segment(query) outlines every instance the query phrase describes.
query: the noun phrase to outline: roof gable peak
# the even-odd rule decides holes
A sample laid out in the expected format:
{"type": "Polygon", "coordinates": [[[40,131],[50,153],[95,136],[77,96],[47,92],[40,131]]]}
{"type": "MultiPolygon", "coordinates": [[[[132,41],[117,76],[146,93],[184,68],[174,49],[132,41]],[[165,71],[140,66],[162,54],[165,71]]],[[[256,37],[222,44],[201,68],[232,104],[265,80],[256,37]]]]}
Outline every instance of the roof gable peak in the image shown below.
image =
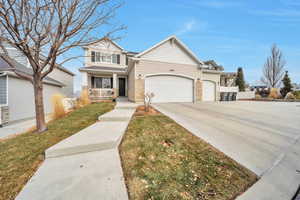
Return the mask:
{"type": "Polygon", "coordinates": [[[179,39],[178,39],[176,35],[172,35],[170,36],[158,43],[149,48],[142,52],[134,56],[138,58],[139,58],[155,49],[169,41],[171,41],[171,43],[177,42],[177,43],[184,51],[188,53],[188,55],[192,57],[198,64],[205,64],[200,60],[199,60],[195,54],[179,39]]]}

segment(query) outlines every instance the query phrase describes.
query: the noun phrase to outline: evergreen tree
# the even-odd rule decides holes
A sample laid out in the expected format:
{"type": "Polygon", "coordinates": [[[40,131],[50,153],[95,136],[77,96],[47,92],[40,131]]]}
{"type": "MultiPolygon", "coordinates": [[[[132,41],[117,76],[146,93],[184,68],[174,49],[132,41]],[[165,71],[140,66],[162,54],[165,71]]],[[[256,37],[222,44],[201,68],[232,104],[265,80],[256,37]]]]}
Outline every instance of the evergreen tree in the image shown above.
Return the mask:
{"type": "Polygon", "coordinates": [[[245,83],[243,71],[242,67],[239,67],[237,71],[237,77],[235,82],[238,87],[239,87],[239,91],[245,91],[245,83]]]}
{"type": "Polygon", "coordinates": [[[287,70],[282,80],[283,84],[283,88],[281,89],[281,93],[283,97],[285,97],[287,93],[291,92],[292,91],[292,87],[291,80],[289,77],[288,72],[287,70]]]}

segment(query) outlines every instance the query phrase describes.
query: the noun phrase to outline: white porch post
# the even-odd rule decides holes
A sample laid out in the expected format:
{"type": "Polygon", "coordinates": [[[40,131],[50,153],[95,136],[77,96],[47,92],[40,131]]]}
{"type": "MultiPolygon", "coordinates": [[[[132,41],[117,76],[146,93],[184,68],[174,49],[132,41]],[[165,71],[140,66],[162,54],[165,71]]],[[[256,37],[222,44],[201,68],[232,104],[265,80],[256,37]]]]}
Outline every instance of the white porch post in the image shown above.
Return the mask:
{"type": "Polygon", "coordinates": [[[84,89],[88,88],[88,73],[86,72],[81,72],[82,81],[81,82],[82,89],[84,89]]]}
{"type": "Polygon", "coordinates": [[[119,96],[118,95],[118,91],[117,80],[117,74],[115,73],[113,73],[113,88],[115,93],[115,97],[119,96]]]}

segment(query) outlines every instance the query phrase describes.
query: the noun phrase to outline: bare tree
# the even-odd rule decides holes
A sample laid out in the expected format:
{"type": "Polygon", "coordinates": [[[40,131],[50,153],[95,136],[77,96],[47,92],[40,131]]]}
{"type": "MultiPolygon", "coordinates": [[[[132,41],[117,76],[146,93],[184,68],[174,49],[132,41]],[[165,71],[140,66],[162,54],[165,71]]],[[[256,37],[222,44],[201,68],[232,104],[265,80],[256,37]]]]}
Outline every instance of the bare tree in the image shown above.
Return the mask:
{"type": "Polygon", "coordinates": [[[153,97],[155,96],[154,93],[150,93],[148,92],[144,95],[144,99],[145,111],[148,112],[149,112],[149,108],[151,105],[153,97]]]}
{"type": "Polygon", "coordinates": [[[113,19],[115,15],[115,11],[119,8],[121,4],[112,0],[0,0],[0,51],[0,58],[6,61],[18,76],[29,81],[33,84],[35,100],[36,121],[38,132],[42,132],[47,129],[44,116],[43,91],[43,79],[57,67],[57,62],[61,60],[61,64],[75,58],[79,55],[65,59],[61,56],[72,48],[82,47],[96,42],[105,37],[111,37],[111,34],[124,28],[122,25],[113,25],[113,19]],[[28,60],[32,69],[32,75],[18,71],[9,57],[5,44],[15,48],[23,54],[28,60]]]}
{"type": "Polygon", "coordinates": [[[261,79],[261,81],[269,87],[274,88],[280,87],[279,86],[280,84],[284,74],[284,68],[286,63],[284,60],[283,55],[280,49],[274,44],[271,49],[271,56],[267,58],[267,60],[263,68],[263,76],[261,79]]]}

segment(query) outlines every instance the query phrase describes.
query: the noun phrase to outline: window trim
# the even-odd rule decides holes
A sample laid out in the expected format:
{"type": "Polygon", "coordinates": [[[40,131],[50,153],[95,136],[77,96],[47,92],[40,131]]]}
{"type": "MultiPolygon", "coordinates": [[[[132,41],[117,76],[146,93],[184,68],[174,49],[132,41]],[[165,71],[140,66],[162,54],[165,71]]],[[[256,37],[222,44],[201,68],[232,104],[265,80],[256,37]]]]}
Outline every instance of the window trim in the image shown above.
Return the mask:
{"type": "Polygon", "coordinates": [[[113,82],[112,78],[113,79],[112,77],[96,76],[92,76],[91,79],[91,85],[93,89],[112,89],[113,87],[113,82]],[[108,88],[103,86],[104,84],[103,79],[109,79],[110,83],[110,87],[108,88]],[[95,79],[99,79],[101,80],[100,83],[101,81],[101,86],[100,88],[95,86],[97,85],[96,84],[95,79]]]}
{"type": "Polygon", "coordinates": [[[95,51],[91,51],[91,62],[94,63],[96,62],[96,52],[95,51]]]}
{"type": "Polygon", "coordinates": [[[101,63],[112,64],[116,64],[120,65],[121,61],[121,54],[115,53],[104,53],[100,51],[91,51],[91,62],[94,63],[101,63]]]}
{"type": "Polygon", "coordinates": [[[8,106],[9,105],[8,100],[9,99],[8,96],[9,92],[8,91],[8,75],[5,73],[1,74],[0,72],[0,77],[4,76],[6,79],[6,100],[5,104],[0,104],[1,105],[8,106]]]}

